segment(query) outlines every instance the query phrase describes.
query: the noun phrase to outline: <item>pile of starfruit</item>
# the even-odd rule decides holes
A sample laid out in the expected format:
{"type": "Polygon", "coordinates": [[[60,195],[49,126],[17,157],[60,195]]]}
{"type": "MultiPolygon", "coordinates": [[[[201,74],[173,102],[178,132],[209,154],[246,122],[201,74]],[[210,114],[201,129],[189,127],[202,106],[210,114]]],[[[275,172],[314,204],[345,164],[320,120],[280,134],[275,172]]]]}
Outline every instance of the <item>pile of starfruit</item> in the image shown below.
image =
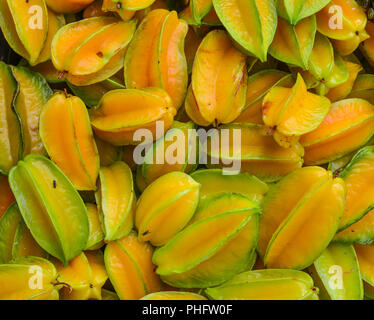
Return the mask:
{"type": "Polygon", "coordinates": [[[370,1],[330,0],[0,0],[0,25],[5,42],[19,58],[17,64],[0,61],[0,299],[131,300],[351,300],[374,299],[374,21],[374,6],[370,1]],[[234,161],[240,167],[235,172],[229,169],[234,161]]]}

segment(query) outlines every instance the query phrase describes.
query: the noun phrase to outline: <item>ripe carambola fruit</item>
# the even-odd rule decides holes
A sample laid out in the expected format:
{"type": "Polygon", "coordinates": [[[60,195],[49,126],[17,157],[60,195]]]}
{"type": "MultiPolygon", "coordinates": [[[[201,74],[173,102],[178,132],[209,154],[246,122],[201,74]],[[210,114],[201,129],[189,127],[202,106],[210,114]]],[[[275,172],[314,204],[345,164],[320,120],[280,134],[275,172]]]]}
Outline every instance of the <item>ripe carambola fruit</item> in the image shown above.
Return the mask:
{"type": "Polygon", "coordinates": [[[72,260],[65,268],[58,259],[52,259],[52,263],[54,263],[58,273],[58,280],[70,286],[68,287],[63,287],[60,292],[60,299],[65,300],[102,300],[101,289],[108,277],[105,267],[103,253],[98,250],[96,251],[89,251],[83,252],[72,260]]]}
{"type": "Polygon", "coordinates": [[[52,61],[56,69],[63,73],[62,75],[71,83],[77,86],[88,85],[102,81],[112,76],[120,70],[123,65],[124,56],[128,45],[135,31],[136,25],[135,21],[124,22],[112,17],[95,17],[71,23],[65,26],[59,30],[53,39],[52,44],[52,61]]]}
{"type": "Polygon", "coordinates": [[[101,223],[99,214],[98,209],[96,205],[91,203],[86,203],[88,217],[89,223],[89,237],[86,245],[85,250],[96,250],[101,248],[104,244],[104,240],[105,236],[101,226],[101,223]]]}
{"type": "Polygon", "coordinates": [[[363,300],[363,285],[360,273],[360,270],[354,247],[351,245],[331,243],[314,262],[313,266],[310,267],[311,274],[313,278],[317,277],[320,279],[315,279],[315,284],[319,283],[324,287],[319,289],[328,295],[326,298],[333,300],[363,300]]]}
{"type": "Polygon", "coordinates": [[[273,69],[266,69],[249,76],[248,81],[245,106],[242,111],[238,118],[235,119],[235,122],[240,123],[248,123],[263,124],[262,105],[263,99],[269,91],[275,86],[290,87],[294,86],[294,80],[291,74],[279,70],[273,69]]]}
{"type": "Polygon", "coordinates": [[[159,277],[154,271],[155,267],[152,262],[153,248],[149,243],[139,241],[137,237],[136,233],[131,233],[126,237],[109,243],[105,249],[104,257],[106,269],[110,280],[116,292],[121,300],[136,300],[154,292],[159,292],[162,288],[162,283],[159,277]]]}
{"type": "Polygon", "coordinates": [[[133,183],[133,179],[131,170],[127,164],[120,161],[118,161],[109,166],[100,168],[99,178],[100,177],[98,190],[95,194],[97,204],[101,223],[105,236],[105,241],[112,241],[123,237],[130,233],[134,223],[133,220],[136,202],[136,198],[133,183]]]}
{"type": "Polygon", "coordinates": [[[346,62],[346,63],[349,75],[348,79],[343,83],[338,86],[335,87],[330,89],[326,95],[327,98],[332,102],[333,102],[345,99],[350,93],[352,90],[354,84],[359,72],[363,70],[363,68],[361,65],[347,61],[346,62]]]}
{"type": "Polygon", "coordinates": [[[267,269],[263,270],[250,271],[239,274],[230,280],[218,287],[205,289],[205,292],[210,299],[217,300],[318,300],[318,289],[314,287],[313,280],[307,273],[295,270],[267,269]]]}
{"type": "Polygon", "coordinates": [[[267,268],[287,268],[300,270],[311,265],[314,261],[328,245],[337,231],[343,213],[346,190],[344,181],[340,178],[333,178],[332,173],[320,167],[304,167],[293,172],[284,178],[269,190],[262,204],[262,213],[260,217],[260,228],[258,246],[259,255],[264,258],[264,263],[267,268]]]}
{"type": "Polygon", "coordinates": [[[293,25],[297,24],[297,23],[303,19],[313,15],[319,11],[328,4],[331,0],[278,0],[277,9],[278,15],[287,20],[293,25]]]}
{"type": "Polygon", "coordinates": [[[54,11],[58,13],[74,13],[78,12],[82,10],[95,1],[93,0],[45,0],[46,4],[54,11]]]}
{"type": "Polygon", "coordinates": [[[19,158],[22,145],[20,126],[19,121],[13,107],[14,98],[17,93],[18,85],[12,74],[11,68],[1,60],[0,65],[0,112],[1,118],[5,120],[0,122],[0,172],[6,174],[8,173],[11,168],[16,164],[19,158]]]}
{"type": "Polygon", "coordinates": [[[253,265],[252,259],[256,244],[258,231],[258,217],[260,210],[257,204],[240,194],[223,193],[208,197],[201,203],[189,225],[163,246],[157,249],[153,256],[153,261],[157,266],[156,273],[161,275],[162,280],[171,286],[182,288],[204,288],[220,284],[236,274],[245,270],[253,265]]]}
{"type": "Polygon", "coordinates": [[[87,216],[87,210],[79,194],[68,179],[54,163],[45,157],[37,155],[30,155],[20,162],[10,171],[9,178],[10,186],[14,194],[22,216],[26,224],[34,238],[41,247],[50,254],[60,260],[65,265],[85,248],[89,234],[89,224],[87,216]]]}
{"type": "Polygon", "coordinates": [[[370,36],[371,37],[362,42],[363,43],[360,45],[360,49],[371,66],[373,66],[374,64],[374,22],[368,21],[366,27],[366,31],[370,36]]]}
{"type": "Polygon", "coordinates": [[[152,5],[155,1],[156,0],[104,0],[102,5],[107,5],[110,1],[112,4],[112,6],[123,8],[130,11],[134,11],[143,9],[148,7],[152,5]]]}
{"type": "Polygon", "coordinates": [[[245,105],[245,99],[247,88],[247,57],[233,46],[229,37],[225,31],[221,30],[213,30],[202,41],[196,53],[192,71],[191,85],[188,90],[185,106],[186,112],[191,119],[196,123],[203,126],[207,126],[215,122],[222,123],[228,123],[233,121],[240,113],[245,105]],[[223,66],[222,61],[227,61],[223,66]]]}
{"type": "Polygon", "coordinates": [[[53,93],[45,79],[39,74],[30,70],[25,67],[15,67],[11,66],[12,74],[18,85],[17,93],[13,101],[13,107],[19,120],[19,125],[21,129],[22,147],[19,157],[20,159],[29,154],[45,154],[45,150],[39,134],[39,122],[42,106],[46,103],[53,93]]]}
{"type": "Polygon", "coordinates": [[[156,141],[150,149],[146,151],[143,164],[137,169],[141,171],[144,182],[148,185],[158,178],[169,172],[180,171],[188,173],[194,170],[197,166],[198,158],[197,154],[198,150],[198,137],[191,135],[190,130],[195,129],[195,124],[192,122],[185,123],[174,121],[172,127],[168,130],[163,138],[156,141]],[[192,140],[196,140],[196,144],[194,145],[192,140]]]}
{"type": "Polygon", "coordinates": [[[8,177],[0,174],[0,219],[5,212],[15,199],[13,194],[9,186],[8,179],[8,177]]]}
{"type": "Polygon", "coordinates": [[[314,15],[301,21],[296,25],[294,26],[282,18],[278,18],[278,24],[274,40],[269,49],[269,53],[275,58],[281,61],[301,68],[305,70],[308,69],[308,63],[313,47],[316,30],[316,20],[314,15]]]}
{"type": "Polygon", "coordinates": [[[184,20],[180,19],[175,11],[170,12],[163,9],[157,9],[151,11],[142,22],[135,33],[134,37],[130,44],[126,55],[124,68],[125,80],[127,88],[139,89],[147,87],[157,87],[162,88],[170,95],[173,105],[177,110],[182,104],[185,98],[188,82],[188,76],[187,63],[184,51],[184,42],[188,29],[188,25],[184,20]]]}
{"type": "Polygon", "coordinates": [[[288,147],[296,142],[301,135],[305,134],[312,131],[318,127],[329,111],[331,104],[327,98],[308,92],[304,81],[299,73],[296,82],[293,88],[273,87],[264,98],[262,108],[264,125],[270,127],[274,138],[280,146],[288,147]]]}
{"type": "Polygon", "coordinates": [[[200,192],[200,201],[204,200],[211,195],[229,192],[242,194],[251,200],[257,203],[261,203],[263,196],[267,193],[269,189],[268,185],[256,177],[252,176],[245,172],[234,175],[224,175],[222,169],[204,169],[196,171],[191,174],[192,178],[201,185],[200,192]]]}
{"type": "Polygon", "coordinates": [[[359,74],[356,79],[353,85],[353,87],[350,93],[347,97],[348,98],[358,98],[366,100],[372,104],[374,103],[374,75],[372,74],[359,74]]]}
{"type": "Polygon", "coordinates": [[[48,8],[48,31],[46,40],[44,44],[44,46],[35,64],[38,65],[45,62],[50,61],[51,57],[51,49],[52,41],[54,37],[60,28],[62,28],[66,23],[65,18],[63,14],[57,14],[53,11],[48,8]]]}
{"type": "Polygon", "coordinates": [[[363,148],[354,156],[350,162],[339,175],[345,182],[347,189],[347,193],[344,212],[343,216],[340,222],[339,231],[344,229],[350,226],[354,223],[358,221],[367,214],[370,210],[374,209],[374,203],[373,199],[374,195],[374,188],[370,182],[371,178],[374,177],[374,146],[369,146],[363,148]]]}
{"type": "Polygon", "coordinates": [[[302,146],[298,142],[289,148],[284,148],[278,145],[272,137],[268,135],[263,125],[247,124],[228,124],[220,127],[219,135],[223,130],[228,129],[228,136],[233,138],[237,129],[241,137],[241,146],[234,146],[231,138],[230,138],[228,147],[221,150],[217,143],[212,144],[208,138],[207,148],[208,158],[208,167],[214,167],[229,168],[233,167],[233,161],[240,161],[241,170],[257,177],[264,181],[269,182],[277,181],[282,177],[301,167],[303,163],[303,159],[304,151],[302,146]],[[240,150],[240,154],[236,153],[240,150]]]}
{"type": "Polygon", "coordinates": [[[212,0],[192,0],[189,2],[189,6],[191,11],[192,20],[193,24],[198,25],[202,24],[202,19],[208,14],[213,7],[213,5],[212,0]]]}
{"type": "Polygon", "coordinates": [[[66,175],[75,187],[79,190],[96,190],[96,181],[99,171],[99,156],[93,134],[87,109],[85,105],[80,98],[68,95],[62,92],[59,92],[54,94],[43,107],[40,117],[40,135],[44,145],[50,157],[66,175]],[[60,139],[63,135],[64,139],[60,139]]]}
{"type": "Polygon", "coordinates": [[[262,61],[266,61],[268,49],[273,40],[275,34],[277,23],[276,1],[272,0],[264,1],[249,0],[251,1],[233,0],[213,0],[213,4],[216,12],[220,20],[235,41],[242,47],[250,53],[258,58],[262,61]]]}
{"type": "Polygon", "coordinates": [[[151,130],[154,140],[159,139],[165,133],[156,131],[156,122],[163,122],[165,132],[171,127],[176,111],[169,96],[163,89],[157,88],[146,88],[141,90],[133,89],[123,89],[113,90],[105,94],[96,108],[90,110],[91,125],[99,138],[117,146],[124,145],[140,144],[141,135],[138,140],[134,140],[134,133],[139,129],[146,129],[151,130]]]}
{"type": "Polygon", "coordinates": [[[21,221],[22,217],[20,213],[16,203],[13,203],[3,215],[0,220],[0,264],[4,264],[8,262],[12,259],[12,250],[14,239],[15,234],[18,227],[21,221]]]}
{"type": "Polygon", "coordinates": [[[47,39],[48,29],[48,14],[47,7],[44,0],[30,0],[26,1],[22,0],[2,0],[0,3],[0,26],[5,38],[13,50],[21,56],[28,60],[31,65],[35,65],[43,49],[47,39]]]}
{"type": "Polygon", "coordinates": [[[333,240],[337,242],[346,243],[350,244],[353,243],[357,243],[365,245],[370,244],[374,242],[374,209],[372,209],[356,222],[352,224],[348,227],[342,230],[336,234],[333,240]]]}
{"type": "Polygon", "coordinates": [[[367,21],[367,16],[364,9],[354,0],[331,0],[329,4],[316,14],[318,31],[331,39],[342,40],[351,40],[355,37],[360,37],[362,33],[365,33],[365,28],[367,21]]]}
{"type": "Polygon", "coordinates": [[[330,110],[318,128],[302,136],[299,142],[304,146],[305,152],[304,160],[306,165],[320,165],[337,159],[358,149],[366,144],[374,134],[373,126],[374,122],[374,106],[365,100],[361,99],[345,99],[332,104],[330,110]]]}
{"type": "Polygon", "coordinates": [[[118,79],[114,76],[101,82],[86,86],[75,86],[68,82],[67,84],[75,96],[80,97],[87,107],[92,107],[97,106],[101,99],[103,95],[111,90],[120,89],[125,89],[125,86],[121,83],[122,81],[118,79]]]}
{"type": "Polygon", "coordinates": [[[190,292],[174,291],[164,291],[160,292],[152,293],[140,299],[141,300],[189,300],[187,301],[194,300],[206,300],[208,299],[203,296],[195,293],[190,292]]]}
{"type": "Polygon", "coordinates": [[[355,244],[354,246],[356,253],[359,265],[361,276],[364,282],[365,296],[371,299],[374,299],[374,261],[373,256],[374,258],[374,245],[363,245],[355,244]]]}
{"type": "Polygon", "coordinates": [[[23,257],[11,261],[7,264],[0,264],[0,283],[2,283],[0,290],[0,300],[58,300],[61,286],[57,280],[58,274],[56,269],[52,263],[45,259],[36,257],[23,257]]]}
{"type": "Polygon", "coordinates": [[[188,175],[182,172],[170,172],[157,179],[146,188],[138,200],[135,216],[135,224],[138,230],[138,236],[140,241],[150,241],[153,246],[160,246],[166,243],[186,226],[194,214],[199,201],[199,193],[200,185],[196,182],[188,175]]]}
{"type": "Polygon", "coordinates": [[[8,263],[11,259],[15,259],[19,257],[26,256],[47,257],[46,252],[37,244],[23,220],[16,203],[13,203],[0,219],[0,263],[8,263]]]}

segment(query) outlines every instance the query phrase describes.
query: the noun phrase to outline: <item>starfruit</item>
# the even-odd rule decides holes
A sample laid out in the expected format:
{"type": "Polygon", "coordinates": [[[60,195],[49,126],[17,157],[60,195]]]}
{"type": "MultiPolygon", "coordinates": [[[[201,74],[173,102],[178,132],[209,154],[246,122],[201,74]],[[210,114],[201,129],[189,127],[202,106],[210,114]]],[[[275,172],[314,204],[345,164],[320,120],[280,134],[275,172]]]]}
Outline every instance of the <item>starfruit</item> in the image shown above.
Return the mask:
{"type": "Polygon", "coordinates": [[[267,193],[269,189],[268,185],[256,177],[252,176],[245,172],[234,175],[224,175],[221,169],[205,169],[196,171],[191,174],[192,178],[201,185],[200,192],[200,200],[202,201],[212,195],[229,192],[242,194],[254,202],[261,203],[263,196],[267,193]]]}
{"type": "Polygon", "coordinates": [[[83,252],[72,260],[70,261],[69,265],[64,266],[56,259],[52,259],[58,273],[58,281],[68,284],[68,287],[63,287],[60,292],[60,299],[65,300],[102,300],[101,289],[108,278],[104,263],[103,253],[100,251],[89,251],[87,252],[83,252]]]}
{"type": "Polygon", "coordinates": [[[213,30],[202,41],[196,54],[193,66],[191,84],[188,91],[185,103],[185,108],[188,115],[195,123],[203,126],[207,126],[215,122],[222,123],[228,123],[233,121],[240,113],[245,105],[245,98],[247,86],[246,56],[234,48],[226,32],[221,30],[213,30]],[[222,66],[222,61],[226,62],[222,66]]]}
{"type": "Polygon", "coordinates": [[[320,167],[304,167],[293,172],[284,178],[269,190],[263,201],[260,219],[260,228],[258,246],[258,253],[263,257],[265,266],[269,268],[287,268],[300,270],[311,265],[327,246],[337,231],[343,213],[346,190],[344,181],[340,178],[333,178],[332,173],[320,167]]]}
{"type": "Polygon", "coordinates": [[[262,108],[263,114],[263,121],[270,129],[276,142],[281,146],[288,147],[298,140],[300,136],[312,131],[318,127],[329,111],[331,104],[329,99],[308,92],[304,81],[299,73],[295,84],[292,88],[276,87],[272,88],[263,99],[263,104],[262,108]]]}
{"type": "Polygon", "coordinates": [[[323,286],[323,290],[327,296],[326,298],[333,300],[362,300],[364,292],[359,266],[354,247],[350,245],[331,243],[315,261],[312,267],[310,267],[312,277],[319,277],[315,280],[315,284],[319,283],[323,286]]]}
{"type": "Polygon", "coordinates": [[[190,24],[197,25],[201,25],[203,22],[203,18],[211,11],[213,7],[213,3],[212,0],[192,0],[190,1],[189,2],[189,7],[185,9],[184,10],[181,14],[182,19],[183,18],[187,15],[190,15],[190,18],[185,20],[190,24]],[[189,13],[185,13],[188,9],[189,13]]]}
{"type": "Polygon", "coordinates": [[[22,217],[19,211],[16,203],[13,203],[6,211],[0,220],[0,264],[4,264],[8,262],[12,259],[12,252],[14,240],[15,235],[18,227],[22,219],[22,217]]]}
{"type": "Polygon", "coordinates": [[[97,206],[95,204],[87,203],[86,205],[89,224],[89,237],[86,245],[85,250],[96,250],[101,248],[104,244],[104,240],[105,236],[101,226],[101,223],[99,214],[97,206]]]}
{"type": "Polygon", "coordinates": [[[13,107],[18,117],[20,123],[22,142],[22,151],[20,154],[20,158],[21,158],[29,154],[44,154],[45,152],[43,144],[40,137],[39,128],[39,120],[42,107],[52,95],[52,91],[44,78],[37,73],[32,71],[25,67],[11,67],[13,75],[18,84],[17,96],[14,98],[13,107]]]}
{"type": "Polygon", "coordinates": [[[137,300],[151,293],[158,292],[162,289],[162,284],[159,276],[154,271],[155,266],[152,262],[153,249],[148,243],[139,241],[135,233],[131,233],[126,237],[109,243],[105,249],[104,257],[106,269],[110,280],[114,288],[120,299],[125,300],[137,300]]]}
{"type": "Polygon", "coordinates": [[[161,246],[166,243],[185,227],[195,213],[199,200],[199,195],[200,185],[196,182],[188,175],[182,172],[170,172],[157,179],[146,188],[138,200],[135,216],[135,224],[138,230],[138,236],[140,241],[148,241],[155,246],[161,246]]]}
{"type": "Polygon", "coordinates": [[[156,250],[153,256],[153,261],[157,266],[156,273],[161,275],[162,280],[169,285],[181,288],[204,288],[221,284],[236,274],[245,270],[252,261],[253,252],[256,245],[258,230],[258,215],[260,211],[258,205],[242,195],[230,193],[224,193],[208,197],[202,202],[189,225],[164,245],[156,250]]]}
{"type": "Polygon", "coordinates": [[[47,258],[48,254],[40,247],[34,239],[30,231],[27,227],[23,220],[21,220],[17,228],[16,232],[14,236],[14,240],[12,248],[12,259],[16,259],[20,257],[27,257],[31,256],[38,257],[47,258]]]}
{"type": "Polygon", "coordinates": [[[48,14],[47,7],[44,0],[30,0],[26,1],[22,0],[2,0],[0,4],[0,26],[5,38],[13,50],[21,56],[28,60],[31,65],[35,65],[43,49],[47,39],[48,31],[48,14]]]}
{"type": "Polygon", "coordinates": [[[279,0],[277,4],[277,9],[278,15],[285,19],[293,25],[295,25],[303,19],[313,15],[319,11],[328,4],[331,0],[279,0]]]}
{"type": "Polygon", "coordinates": [[[156,87],[163,88],[170,95],[174,107],[178,109],[183,103],[186,93],[188,81],[188,75],[187,64],[184,49],[184,42],[188,29],[188,25],[184,20],[180,19],[175,11],[170,12],[163,9],[157,9],[151,11],[142,22],[137,30],[126,54],[124,69],[126,86],[128,88],[139,89],[147,87],[156,87]]]}
{"type": "Polygon", "coordinates": [[[102,300],[119,300],[119,298],[116,293],[105,289],[104,290],[103,288],[101,292],[102,300]]]}
{"type": "MultiPolygon", "coordinates": [[[[372,199],[372,195],[374,192],[374,188],[371,187],[370,181],[370,177],[374,174],[374,170],[372,168],[374,161],[374,146],[369,146],[363,148],[357,153],[339,175],[345,182],[347,188],[347,192],[344,213],[340,223],[339,230],[345,229],[361,219],[370,211],[374,208],[374,202],[372,199]]],[[[355,227],[352,226],[351,233],[355,232],[355,227]]]]}
{"type": "Polygon", "coordinates": [[[0,220],[0,263],[7,263],[11,260],[20,257],[34,256],[46,258],[47,256],[46,252],[37,244],[23,220],[16,203],[13,203],[8,209],[0,220]]]}
{"type": "Polygon", "coordinates": [[[317,84],[324,85],[332,73],[334,66],[334,50],[331,43],[329,39],[323,35],[317,32],[315,38],[313,47],[308,63],[309,67],[307,72],[313,77],[309,77],[302,73],[305,77],[307,82],[311,88],[313,88],[319,85],[317,84]]]}
{"type": "Polygon", "coordinates": [[[0,172],[6,174],[17,162],[19,158],[22,145],[22,142],[20,132],[20,126],[18,118],[14,111],[13,104],[14,98],[17,94],[18,86],[12,74],[11,68],[3,62],[0,62],[0,110],[1,118],[5,120],[0,123],[0,172]]]}
{"type": "Polygon", "coordinates": [[[358,98],[366,100],[372,104],[374,103],[374,75],[370,74],[359,74],[356,79],[356,80],[353,85],[353,87],[350,93],[347,97],[348,98],[358,98]]]}
{"type": "Polygon", "coordinates": [[[7,264],[0,264],[0,281],[2,285],[0,288],[0,300],[59,300],[59,291],[62,286],[57,280],[57,271],[53,264],[46,259],[35,257],[26,257],[13,260],[7,264]]]}
{"type": "Polygon", "coordinates": [[[263,124],[262,113],[262,107],[263,99],[272,87],[277,86],[288,87],[292,87],[294,83],[292,75],[282,71],[273,69],[266,69],[249,76],[248,81],[247,89],[246,100],[245,106],[242,111],[238,118],[235,119],[235,122],[242,123],[250,123],[263,124]]]}
{"type": "Polygon", "coordinates": [[[308,87],[314,90],[318,94],[323,96],[327,94],[331,88],[342,86],[339,90],[349,88],[350,82],[344,85],[349,79],[350,75],[348,68],[348,64],[335,50],[333,53],[333,60],[329,60],[332,58],[328,53],[328,47],[318,49],[315,47],[309,62],[311,66],[309,71],[300,71],[306,82],[308,87]],[[332,66],[330,70],[330,62],[332,62],[332,66]],[[323,56],[327,59],[322,59],[323,56]],[[316,67],[319,69],[314,69],[316,67]]]}
{"type": "Polygon", "coordinates": [[[351,92],[356,79],[360,71],[364,70],[363,69],[361,65],[347,61],[346,63],[349,75],[348,79],[343,83],[338,86],[335,87],[330,89],[326,95],[327,98],[332,102],[333,102],[345,99],[351,92]]]}
{"type": "Polygon", "coordinates": [[[166,133],[164,137],[156,141],[150,149],[145,153],[143,164],[139,167],[145,183],[148,185],[158,178],[167,173],[175,171],[180,171],[188,173],[194,170],[197,165],[197,149],[196,144],[193,144],[193,138],[196,142],[198,138],[192,136],[191,131],[196,128],[193,122],[183,123],[175,121],[170,129],[166,133]]]}
{"type": "Polygon", "coordinates": [[[85,19],[94,17],[107,16],[112,16],[112,12],[104,12],[102,9],[103,1],[101,0],[95,0],[95,1],[85,8],[83,12],[83,18],[85,19]]]}
{"type": "Polygon", "coordinates": [[[74,13],[78,12],[82,10],[95,1],[93,0],[45,0],[46,4],[54,11],[60,13],[74,13]]]}
{"type": "Polygon", "coordinates": [[[240,144],[235,146],[231,140],[227,147],[225,138],[220,145],[225,145],[222,149],[217,143],[211,143],[209,139],[207,145],[208,167],[221,167],[228,171],[235,167],[239,162],[241,171],[247,172],[267,182],[272,182],[277,180],[302,166],[304,151],[302,146],[297,142],[289,148],[284,148],[278,145],[272,137],[267,135],[267,131],[262,125],[248,124],[228,124],[220,127],[218,134],[222,134],[222,130],[228,130],[228,137],[234,137],[236,132],[240,137],[240,144]]]}
{"type": "Polygon", "coordinates": [[[249,271],[237,275],[233,278],[220,286],[213,288],[209,288],[205,290],[206,295],[211,299],[216,300],[318,300],[318,290],[314,286],[312,278],[305,272],[294,270],[268,269],[264,270],[249,271]]]}
{"type": "Polygon", "coordinates": [[[269,49],[269,53],[275,58],[286,63],[299,67],[303,69],[308,69],[308,62],[313,48],[316,31],[316,21],[314,16],[312,16],[304,19],[294,26],[287,21],[281,18],[278,18],[278,24],[274,40],[269,49]]]}
{"type": "Polygon", "coordinates": [[[374,120],[374,107],[368,101],[361,99],[345,99],[332,104],[330,110],[323,121],[318,128],[302,136],[299,142],[304,146],[305,152],[304,160],[306,165],[317,165],[326,163],[340,158],[358,149],[367,143],[374,134],[373,126],[374,120]]]}
{"type": "Polygon", "coordinates": [[[134,140],[134,133],[139,129],[147,129],[151,131],[154,139],[156,140],[162,137],[164,133],[157,129],[157,123],[162,123],[165,131],[171,127],[176,111],[172,104],[170,97],[163,89],[155,88],[147,88],[142,90],[132,89],[123,89],[113,90],[105,94],[96,108],[92,109],[90,114],[91,124],[96,134],[102,139],[114,145],[120,145],[139,144],[141,140],[134,140]]]}
{"type": "Polygon", "coordinates": [[[366,30],[370,37],[361,43],[363,44],[360,45],[360,49],[371,66],[373,66],[374,64],[374,22],[368,21],[366,26],[366,30]]]}
{"type": "Polygon", "coordinates": [[[140,299],[142,300],[189,300],[206,300],[208,299],[203,296],[195,293],[190,292],[174,291],[164,291],[160,292],[152,293],[148,295],[140,299]]]}
{"type": "Polygon", "coordinates": [[[103,0],[103,6],[108,7],[123,9],[131,11],[141,10],[150,6],[156,1],[154,0],[107,0],[103,0]]]}
{"type": "Polygon", "coordinates": [[[78,190],[96,190],[96,181],[99,171],[99,156],[93,135],[89,117],[86,107],[80,98],[68,95],[59,91],[44,105],[40,117],[40,136],[47,151],[50,157],[66,175],[78,190]],[[65,137],[61,141],[61,136],[65,137]]]}
{"type": "Polygon", "coordinates": [[[374,253],[374,245],[363,245],[355,244],[354,246],[359,264],[361,276],[364,282],[364,286],[365,296],[370,299],[374,299],[374,268],[373,270],[374,264],[374,259],[373,261],[374,253]]]}
{"type": "Polygon", "coordinates": [[[242,47],[250,53],[258,58],[262,61],[266,61],[268,49],[273,40],[277,25],[276,1],[272,0],[266,1],[260,1],[252,0],[248,1],[236,0],[213,0],[213,4],[216,12],[220,20],[235,41],[242,47]]]}
{"type": "Polygon", "coordinates": [[[7,176],[1,175],[0,173],[0,219],[2,216],[15,199],[13,194],[9,186],[8,180],[7,176]]]}
{"type": "Polygon", "coordinates": [[[120,80],[114,77],[108,79],[101,82],[97,83],[87,86],[75,86],[69,83],[67,83],[74,95],[82,99],[82,100],[88,107],[92,107],[97,106],[101,99],[104,94],[112,90],[119,89],[124,89],[125,87],[120,80]]]}
{"type": "Polygon", "coordinates": [[[332,39],[341,40],[351,40],[355,37],[360,37],[362,33],[365,33],[365,28],[367,21],[367,17],[363,8],[354,0],[331,0],[329,4],[316,14],[317,24],[318,31],[323,34],[332,39]]]}
{"type": "Polygon", "coordinates": [[[59,30],[53,39],[52,44],[52,61],[56,69],[62,73],[60,77],[64,77],[71,83],[77,86],[88,85],[106,80],[119,71],[122,67],[127,46],[132,38],[136,27],[136,21],[130,21],[126,22],[110,17],[95,17],[71,23],[65,26],[59,30]]]}
{"type": "MultiPolygon", "coordinates": [[[[118,0],[120,1],[112,0],[103,0],[102,3],[101,10],[105,13],[114,13],[118,14],[121,18],[122,20],[126,21],[131,19],[135,16],[136,12],[135,10],[129,10],[124,7],[125,4],[125,7],[128,3],[130,6],[132,1],[128,2],[129,1],[124,1],[118,0]]],[[[139,1],[142,2],[150,2],[148,1],[139,1]]],[[[138,1],[134,1],[135,4],[138,1]]]]}
{"type": "Polygon", "coordinates": [[[108,167],[101,167],[99,176],[100,176],[98,191],[95,194],[102,226],[105,236],[105,241],[112,241],[123,237],[129,234],[133,226],[133,219],[136,202],[136,198],[134,190],[132,174],[131,169],[124,162],[118,161],[108,167]]]}
{"type": "Polygon", "coordinates": [[[9,178],[10,186],[15,196],[21,213],[24,220],[31,233],[41,248],[60,260],[65,265],[85,248],[89,234],[89,225],[87,215],[87,210],[80,196],[69,180],[53,162],[42,156],[36,155],[29,155],[22,161],[18,162],[17,166],[10,171],[9,178]]]}

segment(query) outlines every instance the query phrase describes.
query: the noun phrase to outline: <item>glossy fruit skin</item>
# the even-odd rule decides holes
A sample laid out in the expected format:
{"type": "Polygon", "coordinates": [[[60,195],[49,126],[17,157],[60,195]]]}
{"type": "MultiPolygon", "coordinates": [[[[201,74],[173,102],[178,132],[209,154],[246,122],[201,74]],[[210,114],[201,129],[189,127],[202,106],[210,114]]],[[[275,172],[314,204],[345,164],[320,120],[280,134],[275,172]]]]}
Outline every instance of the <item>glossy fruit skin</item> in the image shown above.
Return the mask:
{"type": "Polygon", "coordinates": [[[61,92],[54,95],[43,107],[40,118],[40,135],[44,145],[50,157],[64,172],[78,190],[95,190],[100,165],[99,160],[99,156],[91,127],[88,113],[85,104],[77,97],[69,96],[61,92]],[[58,140],[62,134],[66,135],[64,141],[58,140]]]}
{"type": "Polygon", "coordinates": [[[314,261],[328,245],[337,231],[343,213],[346,193],[345,182],[340,178],[333,178],[332,173],[320,167],[306,167],[296,170],[284,178],[273,188],[267,194],[262,204],[263,209],[260,221],[260,231],[257,249],[261,257],[263,257],[265,266],[272,268],[287,268],[300,270],[311,265],[314,261]],[[301,238],[306,234],[319,239],[305,242],[301,238]],[[313,219],[317,214],[313,206],[317,206],[322,218],[313,219]],[[320,223],[323,216],[329,217],[322,227],[320,223]],[[331,199],[330,203],[325,199],[331,199]]]}
{"type": "Polygon", "coordinates": [[[209,298],[216,300],[297,300],[318,300],[318,290],[314,287],[312,278],[305,272],[287,269],[265,269],[245,272],[237,275],[233,278],[222,285],[214,288],[208,288],[205,291],[209,298]],[[277,288],[278,293],[274,294],[274,288],[277,288]]]}
{"type": "Polygon", "coordinates": [[[87,242],[89,234],[89,225],[85,206],[81,198],[76,190],[71,183],[58,167],[50,160],[45,157],[37,155],[29,155],[22,161],[18,162],[17,166],[12,169],[9,176],[10,185],[18,204],[20,211],[25,222],[38,244],[46,251],[57,258],[65,265],[78,254],[83,250],[87,242]]]}

